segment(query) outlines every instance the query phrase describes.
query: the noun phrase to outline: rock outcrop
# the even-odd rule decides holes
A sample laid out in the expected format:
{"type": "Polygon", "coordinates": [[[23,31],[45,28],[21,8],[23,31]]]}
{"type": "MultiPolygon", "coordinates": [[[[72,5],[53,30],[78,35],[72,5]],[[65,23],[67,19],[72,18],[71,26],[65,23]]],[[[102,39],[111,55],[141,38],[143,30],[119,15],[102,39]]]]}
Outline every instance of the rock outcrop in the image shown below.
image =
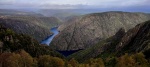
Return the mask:
{"type": "Polygon", "coordinates": [[[92,46],[100,41],[110,37],[114,35],[120,28],[125,28],[123,29],[128,30],[132,28],[136,25],[142,22],[146,21],[150,19],[150,15],[142,13],[138,13],[122,12],[106,12],[102,13],[95,13],[81,16],[80,18],[77,18],[71,21],[67,25],[63,26],[59,26],[63,28],[60,32],[53,40],[50,46],[51,47],[57,50],[73,50],[84,49],[92,46]]]}
{"type": "Polygon", "coordinates": [[[143,52],[147,50],[150,50],[150,46],[149,48],[150,44],[150,21],[147,21],[147,22],[139,24],[135,27],[134,28],[129,30],[123,37],[118,45],[116,45],[116,51],[119,52],[123,53],[126,52],[138,52],[142,51],[143,52]]]}

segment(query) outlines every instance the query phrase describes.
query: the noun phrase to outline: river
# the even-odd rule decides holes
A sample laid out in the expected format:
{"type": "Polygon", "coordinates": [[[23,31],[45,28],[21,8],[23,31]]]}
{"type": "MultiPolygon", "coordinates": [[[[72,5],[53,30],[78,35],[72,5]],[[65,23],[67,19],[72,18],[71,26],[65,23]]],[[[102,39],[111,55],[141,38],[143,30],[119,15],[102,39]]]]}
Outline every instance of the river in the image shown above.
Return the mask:
{"type": "MultiPolygon", "coordinates": [[[[59,32],[57,29],[59,27],[54,27],[53,29],[52,27],[50,31],[54,33],[53,34],[44,39],[41,43],[42,44],[50,45],[50,44],[53,39],[59,32]]],[[[69,51],[57,51],[67,57],[68,56],[80,50],[73,50],[69,51]]]]}
{"type": "Polygon", "coordinates": [[[53,39],[59,32],[57,29],[59,27],[53,27],[53,29],[52,27],[50,31],[54,33],[53,34],[49,36],[40,43],[43,44],[49,45],[53,39]]]}

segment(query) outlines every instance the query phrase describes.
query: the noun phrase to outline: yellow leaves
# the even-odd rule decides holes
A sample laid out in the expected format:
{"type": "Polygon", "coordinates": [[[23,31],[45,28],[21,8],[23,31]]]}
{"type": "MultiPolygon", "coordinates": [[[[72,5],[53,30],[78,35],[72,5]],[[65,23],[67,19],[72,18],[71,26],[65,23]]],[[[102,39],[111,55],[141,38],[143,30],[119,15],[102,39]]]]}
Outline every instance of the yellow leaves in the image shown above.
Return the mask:
{"type": "Polygon", "coordinates": [[[42,55],[44,56],[40,56],[38,60],[39,64],[40,67],[64,67],[64,61],[61,59],[56,57],[52,57],[48,55],[42,55]]]}
{"type": "Polygon", "coordinates": [[[36,63],[34,59],[26,52],[24,50],[20,50],[22,51],[19,51],[19,53],[4,53],[0,55],[0,59],[1,65],[0,63],[1,66],[0,67],[34,67],[36,63]],[[3,58],[5,59],[2,59],[3,58]]]}
{"type": "Polygon", "coordinates": [[[126,67],[134,67],[136,63],[135,62],[135,61],[132,57],[127,54],[124,55],[117,59],[118,64],[117,62],[116,67],[121,67],[119,66],[126,67]]]}
{"type": "Polygon", "coordinates": [[[73,57],[68,63],[68,67],[105,67],[103,60],[100,58],[93,59],[93,58],[90,59],[84,63],[80,63],[80,65],[73,57]]]}
{"type": "Polygon", "coordinates": [[[89,64],[79,64],[79,67],[90,67],[89,64]]]}
{"type": "Polygon", "coordinates": [[[24,63],[25,67],[31,67],[37,63],[33,61],[35,60],[25,51],[24,50],[20,50],[19,53],[20,57],[21,55],[21,61],[23,65],[24,63]]]}
{"type": "Polygon", "coordinates": [[[133,59],[135,59],[137,67],[150,67],[150,65],[146,59],[145,58],[144,54],[140,52],[141,53],[137,53],[133,55],[132,54],[133,59]]]}
{"type": "Polygon", "coordinates": [[[48,67],[49,66],[50,67],[51,65],[50,61],[51,59],[49,55],[42,55],[44,56],[40,56],[38,60],[38,63],[40,67],[48,67]]]}
{"type": "Polygon", "coordinates": [[[77,67],[78,66],[78,62],[73,58],[68,62],[72,67],[77,67]]]}
{"type": "Polygon", "coordinates": [[[0,67],[23,67],[24,66],[21,61],[22,61],[22,59],[20,55],[19,54],[11,53],[4,53],[0,55],[0,59],[1,65],[0,67]],[[5,59],[2,59],[3,58],[5,59]]]}
{"type": "Polygon", "coordinates": [[[23,67],[24,65],[20,62],[22,59],[20,55],[19,54],[11,53],[13,54],[9,57],[8,57],[6,62],[4,62],[8,64],[7,67],[23,67]]]}
{"type": "Polygon", "coordinates": [[[103,59],[99,58],[94,58],[94,59],[92,58],[83,63],[78,63],[78,61],[76,61],[73,57],[71,60],[67,61],[64,62],[64,60],[60,58],[56,57],[53,57],[49,55],[43,55],[39,57],[35,58],[32,58],[26,51],[22,50],[19,51],[15,53],[9,53],[7,52],[0,54],[0,67],[103,67],[107,66],[114,67],[150,67],[150,65],[146,59],[145,58],[143,54],[144,53],[139,53],[128,55],[130,54],[126,54],[120,57],[116,58],[110,58],[106,59],[105,64],[104,66],[104,64],[103,59]]]}
{"type": "Polygon", "coordinates": [[[56,63],[57,67],[64,67],[64,61],[61,59],[57,57],[53,57],[52,59],[55,65],[56,63]]]}
{"type": "Polygon", "coordinates": [[[105,67],[103,60],[101,58],[97,58],[95,59],[91,58],[87,63],[89,63],[90,67],[105,67]]]}
{"type": "Polygon", "coordinates": [[[135,53],[137,54],[130,55],[126,54],[118,58],[117,57],[117,62],[116,67],[121,67],[119,66],[124,67],[150,67],[149,64],[142,53],[135,53]]]}

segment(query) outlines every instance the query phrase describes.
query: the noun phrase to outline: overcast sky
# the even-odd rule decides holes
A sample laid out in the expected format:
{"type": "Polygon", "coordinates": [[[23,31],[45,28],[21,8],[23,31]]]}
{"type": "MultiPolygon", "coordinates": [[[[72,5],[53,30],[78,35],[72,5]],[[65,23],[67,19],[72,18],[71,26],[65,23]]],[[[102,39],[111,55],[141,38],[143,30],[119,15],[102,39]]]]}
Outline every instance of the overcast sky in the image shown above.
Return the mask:
{"type": "Polygon", "coordinates": [[[146,7],[150,7],[149,2],[150,4],[150,0],[0,0],[0,8],[9,8],[7,9],[12,8],[40,8],[55,9],[72,9],[83,8],[87,9],[85,8],[124,8],[137,7],[135,8],[141,7],[139,8],[146,7]]]}

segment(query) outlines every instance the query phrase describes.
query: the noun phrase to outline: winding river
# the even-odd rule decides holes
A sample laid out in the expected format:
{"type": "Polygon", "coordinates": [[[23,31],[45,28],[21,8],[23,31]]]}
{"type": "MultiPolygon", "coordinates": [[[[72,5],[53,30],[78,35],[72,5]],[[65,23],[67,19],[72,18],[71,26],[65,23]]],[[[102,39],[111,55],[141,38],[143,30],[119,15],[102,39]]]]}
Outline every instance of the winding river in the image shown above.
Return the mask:
{"type": "Polygon", "coordinates": [[[53,27],[53,29],[52,27],[50,31],[54,33],[53,34],[49,36],[44,40],[40,43],[43,44],[49,45],[54,37],[60,32],[56,29],[59,27],[53,27]]]}
{"type": "MultiPolygon", "coordinates": [[[[59,27],[54,27],[53,29],[52,27],[50,31],[54,33],[53,34],[44,39],[41,43],[42,44],[50,45],[50,44],[53,39],[59,32],[57,29],[59,27]]],[[[69,51],[57,51],[67,57],[68,56],[80,50],[73,50],[69,51]]]]}

